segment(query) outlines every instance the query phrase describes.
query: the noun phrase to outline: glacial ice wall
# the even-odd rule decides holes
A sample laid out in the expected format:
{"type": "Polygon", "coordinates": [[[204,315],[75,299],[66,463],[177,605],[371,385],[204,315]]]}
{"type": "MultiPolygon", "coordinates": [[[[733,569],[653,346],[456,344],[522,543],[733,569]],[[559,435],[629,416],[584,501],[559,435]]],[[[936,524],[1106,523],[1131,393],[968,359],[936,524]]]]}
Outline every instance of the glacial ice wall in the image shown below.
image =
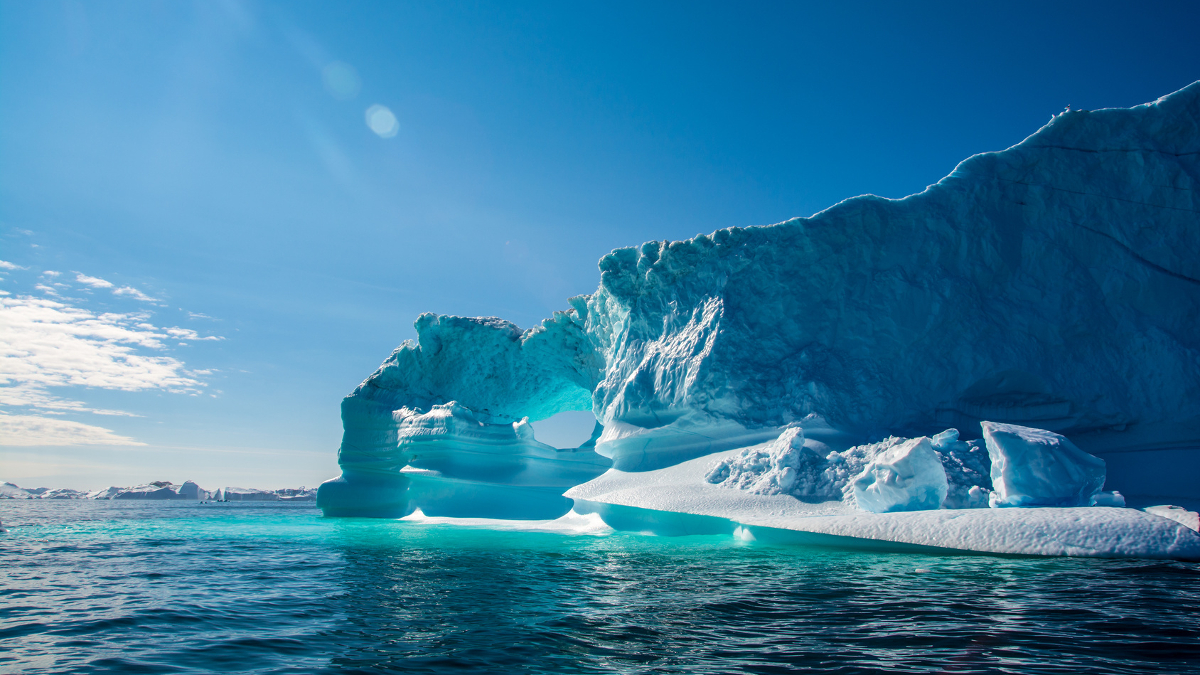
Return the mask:
{"type": "Polygon", "coordinates": [[[355,477],[391,482],[384,492],[404,489],[405,444],[395,412],[403,408],[426,412],[453,400],[490,425],[542,419],[560,411],[592,409],[603,429],[594,448],[621,470],[649,470],[724,449],[776,439],[786,424],[800,425],[807,437],[843,448],[893,435],[921,437],[952,426],[975,435],[982,419],[1040,428],[1068,435],[1086,452],[1200,446],[1200,124],[1200,82],[1150,104],[1124,109],[1066,112],[1011,149],[969,157],[939,183],[902,200],[857,196],[813,216],[764,227],[729,228],[681,242],[653,242],[614,251],[600,260],[600,286],[593,295],[570,299],[571,308],[525,332],[502,320],[423,315],[417,321],[418,341],[402,346],[343,402],[342,481],[337,502],[355,501],[355,477]]]}
{"type": "Polygon", "coordinates": [[[1200,225],[1200,88],[1200,82],[1158,101],[1131,109],[1067,112],[1010,150],[972,156],[936,185],[903,200],[855,197],[814,216],[767,227],[727,229],[681,242],[652,242],[611,253],[600,261],[601,287],[588,301],[587,331],[605,360],[605,376],[593,394],[594,411],[604,425],[630,425],[622,434],[655,442],[657,436],[732,423],[751,429],[781,425],[818,412],[832,426],[860,437],[925,434],[948,426],[977,431],[980,420],[1020,423],[1066,433],[1092,449],[1195,443],[1200,435],[1200,225]]]}

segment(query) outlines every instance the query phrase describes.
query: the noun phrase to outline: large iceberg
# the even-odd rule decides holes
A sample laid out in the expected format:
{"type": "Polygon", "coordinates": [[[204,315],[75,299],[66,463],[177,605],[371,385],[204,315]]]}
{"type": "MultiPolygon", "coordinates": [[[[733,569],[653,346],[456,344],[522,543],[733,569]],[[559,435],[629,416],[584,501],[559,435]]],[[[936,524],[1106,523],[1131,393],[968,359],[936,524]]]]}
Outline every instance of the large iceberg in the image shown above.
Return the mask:
{"type": "MultiPolygon", "coordinates": [[[[534,487],[550,492],[590,471],[652,472],[698,458],[758,446],[795,427],[836,454],[890,437],[921,438],[953,426],[965,435],[929,445],[947,468],[946,506],[982,507],[991,488],[978,439],[981,421],[1035,428],[1070,437],[1087,454],[1200,448],[1200,159],[1200,82],[1156,101],[1129,109],[1066,112],[1011,149],[972,156],[937,184],[902,200],[857,196],[810,217],[764,227],[730,228],[678,242],[653,242],[614,251],[600,260],[600,288],[527,331],[499,319],[422,315],[416,322],[417,341],[404,343],[342,403],[341,477],[322,486],[317,501],[329,514],[402,515],[428,500],[433,480],[463,488],[436,507],[485,518],[534,487]],[[531,450],[534,440],[503,430],[565,411],[591,409],[599,424],[586,460],[531,450]],[[439,431],[438,458],[447,468],[419,468],[412,457],[427,440],[406,431],[412,422],[448,405],[498,434],[481,453],[479,439],[461,430],[439,431]],[[514,469],[471,473],[474,461],[491,467],[506,456],[514,469]]],[[[762,451],[776,482],[755,487],[783,495],[815,481],[836,457],[794,442],[762,451]]],[[[546,517],[564,504],[550,500],[526,516],[546,517]]],[[[1121,473],[1112,473],[1109,487],[1123,487],[1121,473]]]]}

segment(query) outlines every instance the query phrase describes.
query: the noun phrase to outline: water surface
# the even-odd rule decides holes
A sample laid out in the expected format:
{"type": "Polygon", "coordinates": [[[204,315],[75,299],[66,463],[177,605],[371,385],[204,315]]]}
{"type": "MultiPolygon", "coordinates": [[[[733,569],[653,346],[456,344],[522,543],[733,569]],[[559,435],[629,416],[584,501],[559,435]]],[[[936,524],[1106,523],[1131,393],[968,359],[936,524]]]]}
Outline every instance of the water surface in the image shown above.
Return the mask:
{"type": "Polygon", "coordinates": [[[806,547],[780,547],[719,537],[664,538],[628,533],[586,534],[511,531],[394,521],[324,518],[310,505],[11,500],[0,502],[0,518],[10,531],[0,537],[0,672],[51,673],[392,673],[466,672],[769,673],[797,672],[1200,673],[1200,564],[1147,561],[879,554],[806,547]]]}

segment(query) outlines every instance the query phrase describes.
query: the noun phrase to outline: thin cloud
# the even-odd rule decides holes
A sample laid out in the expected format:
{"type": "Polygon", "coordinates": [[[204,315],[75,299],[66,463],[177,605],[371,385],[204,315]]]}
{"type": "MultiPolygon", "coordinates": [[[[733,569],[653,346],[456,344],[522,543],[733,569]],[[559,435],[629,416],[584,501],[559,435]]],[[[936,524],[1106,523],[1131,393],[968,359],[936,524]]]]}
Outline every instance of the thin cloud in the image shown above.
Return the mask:
{"type": "Polygon", "coordinates": [[[0,269],[9,270],[22,270],[27,268],[0,259],[0,269]]]}
{"type": "Polygon", "coordinates": [[[157,299],[151,297],[134,288],[128,286],[124,286],[116,289],[113,291],[114,295],[123,296],[130,296],[137,300],[145,302],[157,302],[157,299]]]}
{"type": "Polygon", "coordinates": [[[59,446],[104,445],[142,446],[146,444],[101,427],[65,420],[29,415],[13,415],[0,412],[0,446],[59,446]]]}
{"type": "MultiPolygon", "coordinates": [[[[0,386],[0,406],[19,407],[31,407],[47,411],[51,414],[61,414],[65,412],[86,413],[109,416],[142,417],[138,415],[124,411],[94,408],[88,406],[82,402],[63,398],[55,396],[36,386],[20,384],[9,386],[0,386]]],[[[191,371],[195,375],[202,375],[208,373],[201,371],[191,371]]]]}
{"type": "Polygon", "coordinates": [[[41,274],[48,277],[58,277],[61,273],[57,271],[51,270],[44,270],[41,274]]]}
{"type": "Polygon", "coordinates": [[[201,336],[194,330],[177,327],[173,327],[165,329],[167,334],[177,339],[198,340],[206,340],[217,341],[226,339],[222,336],[201,336]]]}
{"type": "Polygon", "coordinates": [[[88,276],[81,273],[76,273],[76,282],[96,288],[111,288],[115,285],[110,282],[101,278],[88,276]]]}

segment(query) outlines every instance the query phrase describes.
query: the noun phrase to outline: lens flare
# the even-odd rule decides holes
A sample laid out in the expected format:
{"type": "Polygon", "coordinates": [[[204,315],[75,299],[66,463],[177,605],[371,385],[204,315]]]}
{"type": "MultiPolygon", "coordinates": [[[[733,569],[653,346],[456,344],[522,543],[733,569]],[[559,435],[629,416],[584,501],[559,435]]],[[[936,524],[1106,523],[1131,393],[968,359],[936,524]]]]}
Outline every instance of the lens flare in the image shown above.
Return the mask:
{"type": "Polygon", "coordinates": [[[382,105],[376,104],[368,108],[365,115],[366,123],[371,130],[382,138],[391,138],[395,136],[399,129],[399,124],[397,119],[390,109],[382,105]]]}
{"type": "Polygon", "coordinates": [[[331,95],[340,100],[349,100],[357,96],[361,88],[361,81],[355,69],[347,63],[336,61],[326,66],[322,71],[322,77],[325,88],[331,95]]]}

